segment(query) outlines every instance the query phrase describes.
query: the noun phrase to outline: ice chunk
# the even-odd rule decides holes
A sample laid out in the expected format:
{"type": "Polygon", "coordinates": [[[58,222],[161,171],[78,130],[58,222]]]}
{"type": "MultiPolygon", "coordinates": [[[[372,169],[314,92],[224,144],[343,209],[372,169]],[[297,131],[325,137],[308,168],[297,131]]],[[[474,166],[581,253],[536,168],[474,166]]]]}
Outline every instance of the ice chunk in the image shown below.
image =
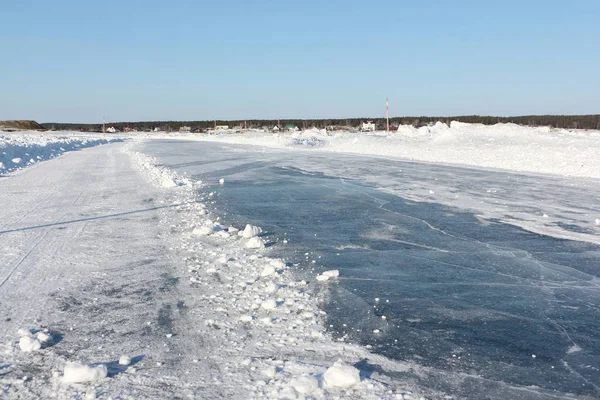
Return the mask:
{"type": "Polygon", "coordinates": [[[242,237],[247,238],[252,238],[257,236],[261,234],[263,230],[259,227],[248,224],[247,224],[245,228],[242,232],[242,237]]]}
{"type": "Polygon", "coordinates": [[[222,186],[225,182],[225,181],[222,177],[219,181],[219,182],[222,186]]]}
{"type": "Polygon", "coordinates": [[[245,246],[246,248],[251,249],[258,249],[263,248],[265,247],[263,241],[258,237],[253,237],[249,239],[245,246]]]}
{"type": "Polygon", "coordinates": [[[327,387],[348,388],[360,383],[360,373],[358,369],[352,366],[347,365],[340,360],[338,360],[324,373],[323,378],[324,385],[327,387]]]}
{"type": "Polygon", "coordinates": [[[106,377],[108,372],[106,365],[102,364],[95,366],[90,366],[78,363],[68,363],[65,365],[64,372],[63,381],[67,383],[78,383],[94,381],[102,379],[106,377]]]}
{"type": "Polygon", "coordinates": [[[19,341],[19,345],[20,349],[24,352],[30,352],[35,351],[41,349],[42,345],[42,343],[37,339],[30,336],[22,336],[19,341]]]}

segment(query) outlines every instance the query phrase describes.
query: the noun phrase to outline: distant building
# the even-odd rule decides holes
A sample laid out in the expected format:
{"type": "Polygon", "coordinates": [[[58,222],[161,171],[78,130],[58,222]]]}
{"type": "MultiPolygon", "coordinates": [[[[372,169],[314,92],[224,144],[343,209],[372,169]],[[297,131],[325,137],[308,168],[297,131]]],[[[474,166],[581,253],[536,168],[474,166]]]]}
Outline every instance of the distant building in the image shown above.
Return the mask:
{"type": "Polygon", "coordinates": [[[117,131],[117,129],[113,127],[110,127],[106,129],[106,132],[109,133],[116,133],[117,131]]]}
{"type": "Polygon", "coordinates": [[[229,126],[227,125],[216,125],[215,128],[215,130],[229,130],[229,126]]]}
{"type": "Polygon", "coordinates": [[[188,133],[191,132],[191,127],[187,126],[183,126],[182,127],[181,126],[179,130],[180,132],[184,132],[188,133]]]}
{"type": "Polygon", "coordinates": [[[279,132],[280,129],[276,124],[272,129],[273,132],[279,132]]]}
{"type": "Polygon", "coordinates": [[[363,122],[361,126],[361,131],[366,132],[372,132],[376,130],[376,126],[374,122],[372,121],[365,121],[367,122],[363,122]]]}

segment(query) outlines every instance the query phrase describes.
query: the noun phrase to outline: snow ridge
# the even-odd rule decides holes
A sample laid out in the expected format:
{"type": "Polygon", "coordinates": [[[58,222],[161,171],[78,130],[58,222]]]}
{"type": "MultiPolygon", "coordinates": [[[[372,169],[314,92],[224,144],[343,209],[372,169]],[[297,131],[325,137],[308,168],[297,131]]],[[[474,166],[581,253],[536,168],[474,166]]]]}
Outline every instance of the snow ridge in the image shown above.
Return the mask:
{"type": "Polygon", "coordinates": [[[102,144],[106,144],[117,139],[111,138],[105,138],[83,137],[56,135],[28,134],[20,133],[18,134],[0,134],[0,174],[6,173],[29,166],[38,162],[56,157],[68,151],[73,151],[102,144]]]}

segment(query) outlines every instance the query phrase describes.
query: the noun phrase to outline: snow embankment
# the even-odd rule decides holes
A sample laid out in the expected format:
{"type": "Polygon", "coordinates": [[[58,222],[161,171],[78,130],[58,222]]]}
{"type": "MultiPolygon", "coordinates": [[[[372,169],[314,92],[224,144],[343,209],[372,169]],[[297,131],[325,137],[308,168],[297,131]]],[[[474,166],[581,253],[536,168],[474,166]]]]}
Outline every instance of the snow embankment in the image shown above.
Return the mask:
{"type": "Polygon", "coordinates": [[[119,139],[99,137],[89,137],[59,134],[49,134],[36,132],[30,133],[24,133],[20,132],[8,134],[6,133],[0,134],[0,174],[9,172],[26,167],[41,161],[50,159],[60,155],[66,152],[108,143],[119,139]]]}
{"type": "Polygon", "coordinates": [[[273,134],[262,132],[250,131],[244,134],[232,134],[203,137],[194,137],[202,140],[221,141],[230,143],[249,144],[285,148],[301,148],[401,158],[413,160],[517,171],[553,174],[557,175],[600,178],[600,157],[596,156],[600,145],[600,131],[568,130],[545,127],[527,127],[514,124],[498,124],[490,126],[478,124],[470,124],[453,121],[450,126],[439,122],[431,126],[416,128],[409,126],[400,126],[397,131],[388,133],[382,132],[369,133],[349,132],[329,132],[313,129],[298,133],[285,133],[273,134]]]}

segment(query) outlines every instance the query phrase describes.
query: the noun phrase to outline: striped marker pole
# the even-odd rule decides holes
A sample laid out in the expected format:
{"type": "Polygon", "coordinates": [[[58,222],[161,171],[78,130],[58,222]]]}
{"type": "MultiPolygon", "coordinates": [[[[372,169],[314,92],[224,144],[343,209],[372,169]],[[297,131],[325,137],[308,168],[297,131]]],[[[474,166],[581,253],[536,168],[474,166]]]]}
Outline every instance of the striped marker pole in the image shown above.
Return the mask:
{"type": "Polygon", "coordinates": [[[386,100],[386,130],[389,134],[389,102],[387,97],[386,100]]]}

